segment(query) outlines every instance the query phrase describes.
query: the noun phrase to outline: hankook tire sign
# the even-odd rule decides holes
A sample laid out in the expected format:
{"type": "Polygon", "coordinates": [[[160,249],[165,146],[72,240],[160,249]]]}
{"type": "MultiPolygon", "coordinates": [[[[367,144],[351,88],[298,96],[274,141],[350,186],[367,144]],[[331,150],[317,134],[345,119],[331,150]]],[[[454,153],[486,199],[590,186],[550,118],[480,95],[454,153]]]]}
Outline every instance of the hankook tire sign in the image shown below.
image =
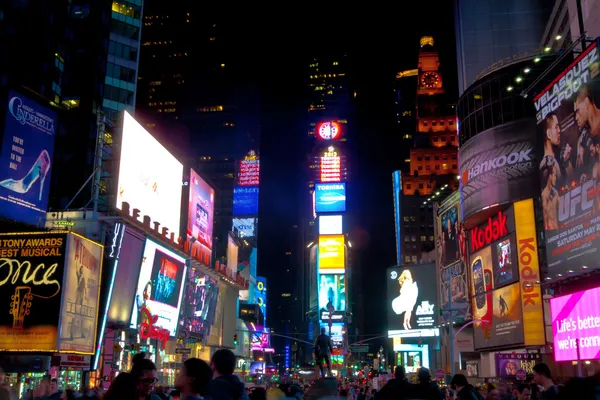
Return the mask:
{"type": "Polygon", "coordinates": [[[539,193],[539,184],[537,179],[535,133],[535,118],[521,120],[498,126],[480,133],[459,149],[459,159],[460,185],[463,214],[465,219],[485,208],[493,205],[506,203],[532,197],[539,193]]]}

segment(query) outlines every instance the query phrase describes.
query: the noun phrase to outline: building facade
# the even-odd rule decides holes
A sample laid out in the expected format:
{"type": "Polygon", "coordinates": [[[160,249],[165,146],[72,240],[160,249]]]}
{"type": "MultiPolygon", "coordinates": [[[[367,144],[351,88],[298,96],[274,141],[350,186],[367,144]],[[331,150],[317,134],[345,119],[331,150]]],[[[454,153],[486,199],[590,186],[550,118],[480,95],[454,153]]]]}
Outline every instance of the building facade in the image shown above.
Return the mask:
{"type": "MultiPolygon", "coordinates": [[[[454,106],[448,101],[439,68],[440,63],[433,37],[426,36],[420,39],[421,47],[419,51],[417,69],[399,73],[396,78],[406,87],[413,81],[415,93],[414,97],[407,94],[398,97],[414,99],[413,108],[405,101],[402,106],[404,111],[398,113],[403,137],[410,145],[408,160],[401,171],[401,178],[396,177],[394,181],[396,185],[401,185],[401,199],[396,200],[397,221],[400,225],[396,227],[398,252],[401,256],[397,263],[410,264],[423,262],[422,255],[434,249],[433,202],[441,199],[457,187],[457,175],[458,171],[457,150],[458,144],[456,119],[454,106]],[[408,122],[414,122],[411,133],[408,122]],[[413,111],[415,116],[410,115],[413,111]]],[[[396,92],[400,91],[397,84],[396,92]]]]}

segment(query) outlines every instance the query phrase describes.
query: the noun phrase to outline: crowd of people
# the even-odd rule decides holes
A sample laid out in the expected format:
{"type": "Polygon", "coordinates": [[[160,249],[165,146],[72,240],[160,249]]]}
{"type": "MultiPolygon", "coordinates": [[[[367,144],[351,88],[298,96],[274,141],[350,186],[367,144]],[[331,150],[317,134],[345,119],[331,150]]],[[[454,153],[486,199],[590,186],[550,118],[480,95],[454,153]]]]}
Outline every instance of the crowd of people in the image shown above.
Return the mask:
{"type": "MultiPolygon", "coordinates": [[[[91,400],[187,400],[275,400],[283,399],[308,400],[572,400],[600,400],[600,374],[592,377],[575,377],[560,385],[554,383],[549,366],[542,363],[533,367],[533,378],[531,382],[515,384],[501,383],[496,385],[488,384],[484,388],[472,386],[465,375],[457,374],[452,377],[449,386],[441,387],[432,378],[428,369],[422,368],[417,372],[418,383],[410,383],[402,366],[396,367],[393,377],[379,390],[367,384],[338,382],[334,377],[318,379],[310,384],[302,385],[289,380],[270,384],[266,387],[259,386],[247,388],[234,373],[237,358],[230,350],[222,349],[215,352],[209,363],[197,358],[192,358],[185,360],[174,382],[175,392],[168,393],[168,389],[157,386],[157,366],[142,354],[135,355],[131,372],[122,372],[114,379],[104,395],[88,389],[78,393],[69,389],[59,391],[56,379],[44,379],[35,389],[24,394],[23,398],[27,400],[72,400],[76,399],[91,400]]],[[[17,398],[11,386],[0,386],[0,400],[13,400],[17,398]]]]}

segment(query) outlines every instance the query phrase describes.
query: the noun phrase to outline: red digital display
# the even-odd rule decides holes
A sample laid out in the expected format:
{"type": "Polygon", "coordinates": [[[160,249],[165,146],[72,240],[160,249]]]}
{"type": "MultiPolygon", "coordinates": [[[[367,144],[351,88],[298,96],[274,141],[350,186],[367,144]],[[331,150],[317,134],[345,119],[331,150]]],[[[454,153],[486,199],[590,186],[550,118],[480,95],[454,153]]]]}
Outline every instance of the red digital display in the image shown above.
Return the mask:
{"type": "Polygon", "coordinates": [[[334,121],[328,121],[317,124],[316,129],[316,134],[319,139],[326,140],[334,140],[340,138],[341,134],[341,127],[339,123],[334,121]]]}
{"type": "Polygon", "coordinates": [[[320,182],[341,182],[341,157],[337,156],[322,156],[320,163],[320,182]]]}
{"type": "Polygon", "coordinates": [[[240,161],[240,166],[238,176],[238,186],[259,186],[259,180],[260,162],[257,158],[256,160],[244,160],[240,161]]]}

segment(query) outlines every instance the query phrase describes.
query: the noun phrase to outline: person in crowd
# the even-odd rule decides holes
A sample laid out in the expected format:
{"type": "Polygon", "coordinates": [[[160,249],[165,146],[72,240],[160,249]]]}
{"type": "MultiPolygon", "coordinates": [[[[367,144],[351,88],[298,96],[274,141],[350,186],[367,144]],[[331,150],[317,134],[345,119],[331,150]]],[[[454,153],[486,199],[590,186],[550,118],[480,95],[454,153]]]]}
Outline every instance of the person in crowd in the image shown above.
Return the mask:
{"type": "Polygon", "coordinates": [[[240,381],[238,377],[233,374],[235,369],[236,361],[234,353],[227,349],[218,349],[213,355],[211,359],[211,366],[213,373],[213,380],[211,384],[210,394],[213,400],[249,400],[245,390],[244,383],[240,381]]]}
{"type": "Polygon", "coordinates": [[[552,379],[551,372],[547,364],[543,363],[539,363],[533,367],[533,379],[536,384],[542,389],[542,393],[540,395],[540,400],[556,400],[558,397],[558,388],[554,383],[552,379]]]}
{"type": "Polygon", "coordinates": [[[525,384],[521,384],[516,388],[517,392],[517,396],[516,399],[519,400],[532,400],[532,395],[531,388],[529,385],[525,384]]]}
{"type": "Polygon", "coordinates": [[[0,387],[0,400],[13,400],[13,397],[10,391],[7,389],[3,387],[0,387]]]}
{"type": "Polygon", "coordinates": [[[252,392],[250,396],[250,400],[267,400],[267,392],[264,388],[260,387],[256,387],[252,392]]]}
{"type": "Polygon", "coordinates": [[[462,374],[455,374],[452,378],[451,383],[452,389],[456,391],[457,395],[457,400],[483,400],[483,398],[468,381],[466,376],[462,374]]]}
{"type": "Polygon", "coordinates": [[[286,396],[282,389],[277,384],[273,383],[272,383],[266,392],[267,400],[273,400],[282,399],[286,397],[286,396]]]}
{"type": "Polygon", "coordinates": [[[436,400],[441,399],[441,392],[439,387],[436,382],[431,380],[431,375],[429,369],[423,367],[418,370],[417,375],[419,383],[412,388],[415,392],[415,397],[422,399],[432,400],[436,400]]]}
{"type": "Polygon", "coordinates": [[[210,389],[213,372],[210,366],[203,360],[196,358],[190,358],[184,362],[175,381],[175,387],[181,392],[181,400],[193,400],[202,399],[210,394],[210,389]]]}
{"type": "Polygon", "coordinates": [[[61,392],[60,400],[75,400],[75,392],[71,389],[66,389],[61,392]]]}
{"type": "Polygon", "coordinates": [[[414,386],[407,381],[404,366],[396,366],[394,373],[394,377],[387,382],[380,391],[375,394],[375,400],[392,400],[408,398],[411,396],[414,391],[414,386]]]}
{"type": "Polygon", "coordinates": [[[155,363],[145,357],[145,353],[138,353],[133,358],[133,365],[131,373],[137,380],[137,387],[139,400],[161,400],[153,391],[154,387],[158,380],[157,377],[157,369],[155,363]]]}
{"type": "Polygon", "coordinates": [[[122,372],[113,379],[109,388],[105,394],[102,400],[138,400],[141,398],[139,394],[139,383],[137,378],[132,373],[122,372]]]}
{"type": "Polygon", "coordinates": [[[442,396],[442,400],[455,400],[455,391],[451,389],[446,387],[441,389],[442,396]]]}

